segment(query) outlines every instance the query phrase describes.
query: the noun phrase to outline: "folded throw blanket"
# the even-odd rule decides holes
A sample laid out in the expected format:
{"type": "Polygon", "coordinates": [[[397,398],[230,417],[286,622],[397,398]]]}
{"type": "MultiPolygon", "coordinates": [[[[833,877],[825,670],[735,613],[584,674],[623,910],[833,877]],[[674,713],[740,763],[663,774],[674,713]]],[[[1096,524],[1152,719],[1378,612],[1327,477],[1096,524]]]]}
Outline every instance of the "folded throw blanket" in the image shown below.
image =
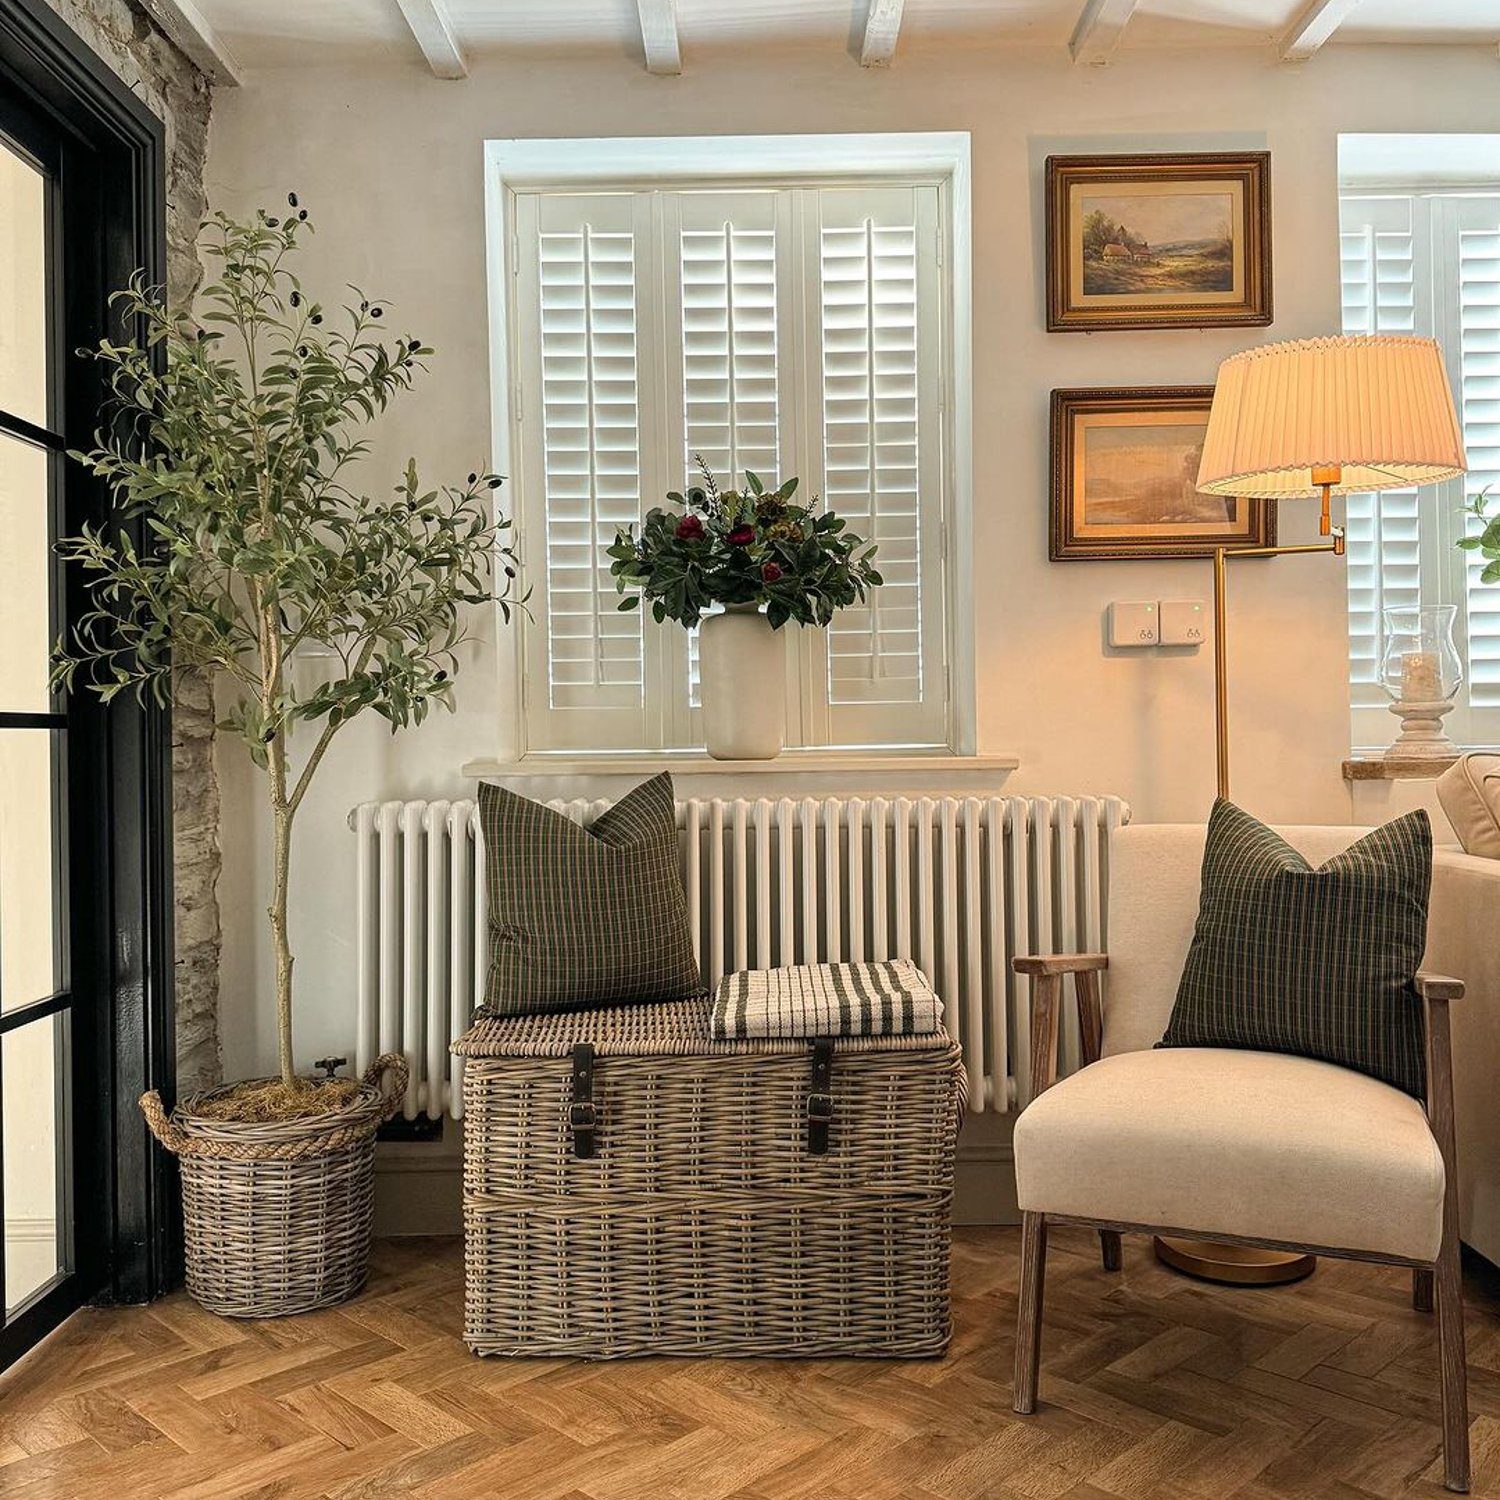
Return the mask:
{"type": "Polygon", "coordinates": [[[871,1035],[926,1035],[938,1030],[942,1006],[921,971],[908,959],[872,962],[807,965],[735,972],[722,978],[714,992],[712,1020],[713,1036],[718,1039],[827,1037],[871,1035]]]}

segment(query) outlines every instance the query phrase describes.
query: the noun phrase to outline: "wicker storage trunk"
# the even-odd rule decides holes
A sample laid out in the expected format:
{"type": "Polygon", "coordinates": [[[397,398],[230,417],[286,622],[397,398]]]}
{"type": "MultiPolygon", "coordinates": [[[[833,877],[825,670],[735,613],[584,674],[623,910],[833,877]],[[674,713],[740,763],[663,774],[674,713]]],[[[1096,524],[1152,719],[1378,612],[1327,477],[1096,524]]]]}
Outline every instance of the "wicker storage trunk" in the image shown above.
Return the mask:
{"type": "Polygon", "coordinates": [[[826,1154],[812,1154],[807,1143],[812,1044],[794,1041],[713,1041],[706,1000],[611,1010],[479,1022],[453,1047],[464,1058],[466,1341],[475,1352],[532,1355],[931,1356],[944,1350],[949,1336],[949,1248],[955,1143],[964,1099],[960,1053],[948,1037],[843,1039],[834,1046],[826,1154]],[[581,1041],[595,1048],[593,1156],[579,1157],[574,1132],[573,1049],[581,1041]]]}

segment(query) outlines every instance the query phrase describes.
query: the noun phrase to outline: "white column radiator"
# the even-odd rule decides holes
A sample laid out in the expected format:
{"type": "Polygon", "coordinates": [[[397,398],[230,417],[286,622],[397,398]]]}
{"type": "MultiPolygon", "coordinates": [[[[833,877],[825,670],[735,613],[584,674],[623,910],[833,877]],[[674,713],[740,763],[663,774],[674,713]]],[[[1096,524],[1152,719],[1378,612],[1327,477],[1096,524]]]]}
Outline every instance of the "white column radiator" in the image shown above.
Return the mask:
{"type": "MultiPolygon", "coordinates": [[[[807,962],[908,957],[919,963],[945,1004],[945,1025],[963,1047],[970,1109],[1004,1112],[1029,1096],[1029,1015],[1024,987],[1009,968],[1011,956],[1031,951],[1087,951],[1103,947],[1109,835],[1130,816],[1119,797],[899,797],[682,801],[677,804],[684,883],[700,966],[706,985],[735,969],[807,962]]],[[[358,1068],[385,1050],[402,1051],[412,1067],[404,1114],[461,1115],[460,1064],[447,1050],[483,997],[486,956],[486,899],[476,803],[457,800],[363,803],[349,817],[357,838],[358,1068]]],[[[609,804],[575,800],[549,804],[576,820],[588,821],[609,804]]],[[[1063,1039],[1065,1066],[1076,1058],[1076,1027],[1067,1008],[1063,1039]]]]}

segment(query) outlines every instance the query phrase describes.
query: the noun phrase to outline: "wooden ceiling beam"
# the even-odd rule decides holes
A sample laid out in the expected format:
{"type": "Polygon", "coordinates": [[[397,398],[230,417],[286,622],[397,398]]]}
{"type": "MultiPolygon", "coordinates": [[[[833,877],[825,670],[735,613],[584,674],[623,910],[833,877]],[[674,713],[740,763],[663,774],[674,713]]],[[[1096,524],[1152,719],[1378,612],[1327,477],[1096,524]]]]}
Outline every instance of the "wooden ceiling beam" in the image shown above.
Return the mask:
{"type": "Polygon", "coordinates": [[[896,48],[903,16],[904,0],[869,0],[860,58],[861,66],[868,68],[889,66],[896,48]]]}
{"type": "Polygon", "coordinates": [[[433,74],[440,79],[456,81],[468,78],[467,61],[443,0],[398,0],[401,11],[433,74]]]}
{"type": "Polygon", "coordinates": [[[1137,6],[1137,0],[1086,0],[1069,44],[1070,53],[1074,62],[1101,65],[1110,61],[1137,6]]]}
{"type": "Polygon", "coordinates": [[[169,40],[213,83],[223,86],[237,86],[241,83],[240,65],[192,0],[141,0],[143,8],[169,40]]]}
{"type": "Polygon", "coordinates": [[[1331,38],[1338,28],[1359,4],[1359,0],[1310,0],[1282,37],[1279,48],[1281,61],[1304,61],[1313,56],[1331,38]]]}
{"type": "Polygon", "coordinates": [[[668,76],[681,74],[682,66],[674,0],[636,0],[647,71],[653,74],[668,76]]]}

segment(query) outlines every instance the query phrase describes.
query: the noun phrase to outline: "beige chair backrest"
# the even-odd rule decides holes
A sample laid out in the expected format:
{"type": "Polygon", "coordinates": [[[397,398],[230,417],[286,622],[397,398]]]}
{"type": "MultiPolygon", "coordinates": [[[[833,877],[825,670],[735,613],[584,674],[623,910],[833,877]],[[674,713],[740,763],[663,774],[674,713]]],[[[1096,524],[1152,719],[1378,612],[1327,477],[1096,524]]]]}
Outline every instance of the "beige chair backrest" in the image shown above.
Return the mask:
{"type": "MultiPolygon", "coordinates": [[[[1109,872],[1109,970],[1106,978],[1103,1053],[1108,1055],[1153,1047],[1165,1032],[1188,951],[1199,904],[1200,877],[1206,832],[1204,825],[1144,824],[1119,828],[1111,844],[1109,872]]],[[[1315,867],[1362,837],[1367,829],[1327,826],[1278,828],[1280,835],[1315,867]]]]}

